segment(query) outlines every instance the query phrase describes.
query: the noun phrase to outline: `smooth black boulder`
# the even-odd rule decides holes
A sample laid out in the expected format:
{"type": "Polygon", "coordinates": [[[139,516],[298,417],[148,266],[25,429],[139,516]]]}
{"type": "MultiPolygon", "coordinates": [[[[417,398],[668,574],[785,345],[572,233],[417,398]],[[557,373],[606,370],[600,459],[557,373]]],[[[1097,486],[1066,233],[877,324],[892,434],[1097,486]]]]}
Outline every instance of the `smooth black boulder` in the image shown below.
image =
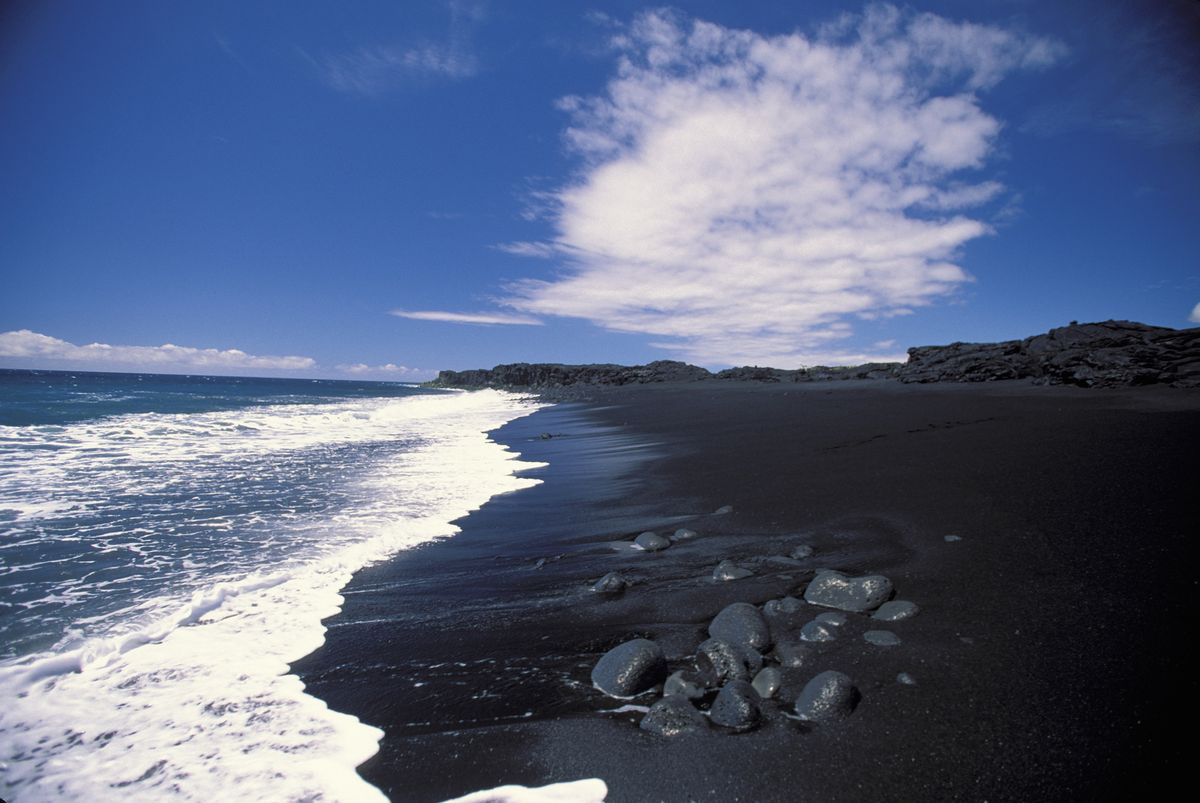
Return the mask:
{"type": "Polygon", "coordinates": [[[801,719],[822,722],[843,719],[852,713],[860,698],[860,694],[850,678],[841,672],[830,670],[818,674],[807,683],[796,700],[795,713],[801,719]]]}
{"type": "Polygon", "coordinates": [[[591,678],[596,687],[612,697],[628,698],[651,688],[664,679],[667,673],[667,664],[662,648],[648,639],[634,639],[611,649],[601,658],[592,671],[591,678]]]}
{"type": "Polygon", "coordinates": [[[680,696],[668,696],[659,700],[651,707],[640,723],[640,729],[661,736],[672,737],[707,730],[709,726],[703,714],[695,708],[687,698],[680,696]]]}
{"type": "Polygon", "coordinates": [[[709,634],[714,638],[748,646],[755,650],[761,651],[770,647],[772,641],[769,627],[761,612],[752,603],[738,602],[727,606],[714,618],[708,629],[709,634]]]}
{"type": "Polygon", "coordinates": [[[712,638],[702,643],[697,649],[695,661],[697,670],[705,685],[710,688],[715,688],[730,680],[750,680],[763,666],[762,656],[755,650],[743,644],[712,638]]]}
{"type": "Polygon", "coordinates": [[[804,592],[805,600],[816,605],[854,612],[863,612],[873,610],[890,598],[893,592],[893,585],[889,579],[881,575],[869,575],[853,577],[832,570],[819,571],[804,592]]]}
{"type": "Polygon", "coordinates": [[[710,709],[710,719],[713,723],[739,732],[751,730],[758,725],[761,718],[760,697],[751,684],[743,680],[735,680],[726,684],[717,695],[710,709]]]}

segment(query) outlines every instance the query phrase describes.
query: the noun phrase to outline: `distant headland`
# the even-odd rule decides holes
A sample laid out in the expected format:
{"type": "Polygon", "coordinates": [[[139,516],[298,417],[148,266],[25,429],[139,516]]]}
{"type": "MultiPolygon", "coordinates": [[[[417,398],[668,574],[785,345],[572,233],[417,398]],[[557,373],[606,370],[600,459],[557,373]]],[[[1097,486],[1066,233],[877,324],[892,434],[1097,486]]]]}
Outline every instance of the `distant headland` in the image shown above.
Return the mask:
{"type": "Polygon", "coordinates": [[[1174,329],[1127,321],[1110,320],[1096,323],[1072,323],[1026,339],[989,343],[952,343],[948,345],[908,348],[908,362],[877,363],[840,367],[820,366],[790,370],[752,366],[737,367],[715,372],[679,361],[661,360],[638,366],[607,364],[572,365],[537,363],[502,364],[490,369],[442,372],[427,386],[447,388],[515,388],[540,390],[657,383],[733,380],[767,382],[797,382],[880,379],[912,383],[945,382],[979,382],[1027,378],[1041,384],[1110,387],[1160,384],[1177,387],[1200,387],[1200,328],[1174,329]]]}

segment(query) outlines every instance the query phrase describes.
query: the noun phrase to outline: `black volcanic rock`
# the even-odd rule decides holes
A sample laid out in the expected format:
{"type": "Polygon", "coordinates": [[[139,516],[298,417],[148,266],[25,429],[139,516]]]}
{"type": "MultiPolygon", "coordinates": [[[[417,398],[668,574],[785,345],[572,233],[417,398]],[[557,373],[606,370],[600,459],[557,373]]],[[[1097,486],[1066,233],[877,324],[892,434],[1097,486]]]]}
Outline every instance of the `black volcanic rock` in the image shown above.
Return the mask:
{"type": "Polygon", "coordinates": [[[577,385],[616,385],[698,381],[711,378],[712,374],[705,369],[680,362],[663,360],[640,366],[623,366],[612,364],[575,365],[518,363],[498,365],[492,369],[480,369],[464,371],[441,371],[437,379],[428,384],[438,387],[473,388],[490,387],[556,388],[577,385]]]}
{"type": "Polygon", "coordinates": [[[1160,383],[1183,387],[1200,387],[1200,329],[1178,330],[1126,321],[1109,321],[1097,323],[1073,324],[1022,340],[988,344],[954,343],[947,346],[929,346],[909,349],[909,360],[898,372],[902,382],[965,382],[1023,378],[1031,378],[1046,384],[1070,384],[1088,387],[1110,387],[1160,383]]]}
{"type": "Polygon", "coordinates": [[[894,378],[907,383],[990,381],[1008,379],[1029,379],[1045,384],[1069,384],[1087,387],[1110,387],[1149,384],[1166,384],[1179,387],[1200,387],[1200,328],[1178,330],[1133,322],[1112,320],[1097,323],[1071,324],[1030,338],[992,343],[961,343],[910,348],[907,363],[872,363],[856,366],[834,367],[819,366],[789,370],[752,366],[729,368],[714,374],[703,368],[676,361],[658,361],[637,367],[608,364],[573,365],[517,363],[466,371],[443,371],[428,386],[454,388],[516,388],[542,390],[717,380],[787,383],[894,378]]]}

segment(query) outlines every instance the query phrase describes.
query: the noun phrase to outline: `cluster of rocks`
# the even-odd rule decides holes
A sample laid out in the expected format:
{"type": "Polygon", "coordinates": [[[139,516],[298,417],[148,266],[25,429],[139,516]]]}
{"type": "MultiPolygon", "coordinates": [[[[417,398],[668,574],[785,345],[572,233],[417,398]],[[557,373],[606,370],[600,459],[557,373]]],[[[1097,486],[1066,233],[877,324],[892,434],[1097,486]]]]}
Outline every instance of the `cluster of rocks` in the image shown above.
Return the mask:
{"type": "Polygon", "coordinates": [[[1046,384],[1066,384],[1090,387],[1109,387],[1154,384],[1165,384],[1180,387],[1200,387],[1200,328],[1178,330],[1125,321],[1107,321],[1099,323],[1074,324],[1024,339],[987,344],[961,343],[908,349],[909,359],[897,374],[902,382],[982,381],[1031,378],[1046,384]]]}
{"type": "Polygon", "coordinates": [[[716,373],[677,361],[658,361],[637,367],[608,364],[575,365],[518,363],[468,371],[442,371],[428,386],[455,388],[511,388],[539,390],[672,382],[720,381],[797,382],[844,380],[893,379],[908,383],[992,381],[1006,379],[1031,379],[1044,384],[1068,384],[1091,387],[1163,384],[1181,387],[1200,387],[1200,328],[1180,330],[1112,320],[1098,323],[1073,323],[1030,338],[994,343],[957,343],[908,349],[907,363],[874,363],[844,367],[819,366],[792,370],[753,366],[731,368],[716,373]]]}
{"type": "MultiPolygon", "coordinates": [[[[663,737],[717,730],[736,733],[752,730],[771,717],[785,717],[817,723],[848,718],[862,697],[850,676],[835,670],[813,672],[820,658],[820,643],[833,640],[855,614],[886,622],[908,618],[918,613],[915,603],[893,599],[892,581],[880,575],[850,576],[833,570],[822,570],[806,585],[802,600],[791,596],[770,600],[760,607],[748,602],[735,602],[722,609],[708,625],[707,636],[683,666],[672,667],[660,645],[646,638],[634,638],[611,649],[600,658],[590,675],[594,686],[604,694],[624,700],[657,691],[660,696],[648,709],[640,724],[641,729],[663,737]],[[828,610],[813,615],[816,607],[828,610]]],[[[862,637],[869,643],[887,647],[900,643],[898,637],[889,630],[867,630],[862,637]]],[[[592,587],[597,590],[617,590],[609,574],[592,587]]],[[[808,557],[813,551],[806,545],[793,551],[808,557]]],[[[914,683],[906,674],[897,682],[914,683]]],[[[723,562],[725,569],[738,567],[723,562]]]]}

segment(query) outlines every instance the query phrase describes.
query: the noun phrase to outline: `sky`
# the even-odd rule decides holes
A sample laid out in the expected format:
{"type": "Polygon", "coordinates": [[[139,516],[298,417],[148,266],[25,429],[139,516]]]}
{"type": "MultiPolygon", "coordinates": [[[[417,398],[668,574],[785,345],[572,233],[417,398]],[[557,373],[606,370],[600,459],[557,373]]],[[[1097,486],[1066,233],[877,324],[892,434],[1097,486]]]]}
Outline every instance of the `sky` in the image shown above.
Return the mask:
{"type": "Polygon", "coordinates": [[[1076,321],[1125,319],[1178,328],[1200,324],[1200,5],[1190,0],[980,0],[905,4],[702,0],[672,4],[451,0],[391,2],[51,2],[0,4],[0,367],[425,380],[441,369],[488,367],[502,362],[635,363],[674,358],[713,368],[752,364],[787,368],[903,359],[909,346],[1021,338],[1076,321]]]}

